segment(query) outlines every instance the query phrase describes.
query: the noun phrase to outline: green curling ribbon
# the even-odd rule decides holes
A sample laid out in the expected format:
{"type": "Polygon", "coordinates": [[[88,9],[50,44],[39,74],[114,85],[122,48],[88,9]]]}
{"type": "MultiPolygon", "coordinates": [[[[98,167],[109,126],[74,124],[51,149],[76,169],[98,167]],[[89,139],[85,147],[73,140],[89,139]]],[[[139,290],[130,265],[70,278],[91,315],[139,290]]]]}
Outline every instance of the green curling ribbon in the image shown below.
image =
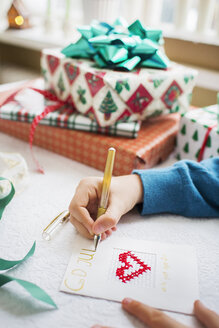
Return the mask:
{"type": "Polygon", "coordinates": [[[48,294],[42,289],[36,285],[30,282],[2,274],[0,274],[0,287],[1,287],[9,282],[14,281],[15,281],[23,287],[30,295],[36,299],[46,303],[56,308],[57,308],[57,306],[48,294]]]}
{"type": "Polygon", "coordinates": [[[7,260],[0,258],[0,270],[7,270],[12,268],[16,265],[20,264],[24,261],[26,260],[34,254],[36,245],[36,241],[35,241],[30,250],[24,257],[23,259],[19,260],[15,260],[13,261],[7,260]]]}
{"type": "Polygon", "coordinates": [[[10,190],[9,194],[4,197],[1,198],[1,185],[0,188],[0,221],[2,216],[2,215],[5,208],[11,200],[13,197],[15,193],[15,190],[13,184],[8,180],[4,178],[0,177],[0,181],[4,181],[2,180],[8,181],[8,184],[9,182],[11,186],[11,190],[10,190]]]}
{"type": "Polygon", "coordinates": [[[94,21],[90,26],[83,26],[77,29],[81,34],[81,38],[75,43],[69,45],[60,51],[67,57],[91,59],[95,61],[96,65],[101,68],[118,69],[118,70],[129,71],[133,70],[136,66],[143,67],[158,68],[165,69],[170,66],[170,62],[166,55],[160,50],[160,46],[163,42],[161,30],[151,29],[144,28],[139,20],[137,20],[129,26],[121,19],[117,19],[112,26],[103,22],[94,21]]]}
{"type": "MultiPolygon", "coordinates": [[[[49,295],[42,289],[36,285],[30,282],[9,276],[8,275],[0,274],[0,287],[1,287],[7,283],[13,281],[15,281],[23,287],[33,297],[54,307],[57,308],[57,306],[49,295]]],[[[36,243],[35,241],[27,254],[21,259],[19,260],[7,260],[0,258],[0,269],[1,271],[10,269],[17,265],[21,264],[23,262],[33,255],[35,251],[36,243]]],[[[1,185],[0,186],[0,220],[1,218],[4,210],[7,205],[11,200],[15,194],[15,190],[13,184],[8,180],[4,178],[0,177],[0,181],[4,180],[9,182],[10,183],[11,188],[9,192],[6,196],[2,197],[3,189],[1,185]]]]}
{"type": "MultiPolygon", "coordinates": [[[[48,294],[42,289],[38,286],[30,282],[16,278],[7,275],[1,274],[0,275],[0,287],[1,287],[7,283],[12,281],[16,281],[19,284],[24,288],[25,288],[28,293],[33,297],[54,307],[57,308],[57,306],[48,294]]],[[[12,268],[16,265],[18,265],[22,263],[22,262],[26,260],[34,254],[36,245],[36,242],[34,242],[31,248],[27,254],[22,258],[24,259],[11,261],[3,259],[0,259],[0,270],[7,270],[12,268]]]]}

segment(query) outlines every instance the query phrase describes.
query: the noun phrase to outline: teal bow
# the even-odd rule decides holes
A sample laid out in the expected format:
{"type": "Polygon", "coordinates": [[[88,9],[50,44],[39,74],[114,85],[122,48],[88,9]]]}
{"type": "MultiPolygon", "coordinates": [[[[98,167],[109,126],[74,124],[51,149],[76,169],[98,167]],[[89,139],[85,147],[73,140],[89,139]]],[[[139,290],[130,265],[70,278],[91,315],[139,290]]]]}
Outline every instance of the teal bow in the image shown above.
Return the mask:
{"type": "Polygon", "coordinates": [[[85,58],[94,60],[97,66],[101,68],[118,69],[118,70],[129,71],[133,70],[136,66],[145,67],[166,69],[170,66],[170,62],[166,55],[160,50],[160,46],[163,42],[161,30],[151,29],[144,28],[138,19],[134,23],[127,27],[123,20],[116,20],[114,24],[110,25],[106,23],[94,21],[91,25],[78,28],[78,30],[81,34],[81,38],[76,43],[68,45],[61,51],[66,57],[77,58],[85,58]]]}

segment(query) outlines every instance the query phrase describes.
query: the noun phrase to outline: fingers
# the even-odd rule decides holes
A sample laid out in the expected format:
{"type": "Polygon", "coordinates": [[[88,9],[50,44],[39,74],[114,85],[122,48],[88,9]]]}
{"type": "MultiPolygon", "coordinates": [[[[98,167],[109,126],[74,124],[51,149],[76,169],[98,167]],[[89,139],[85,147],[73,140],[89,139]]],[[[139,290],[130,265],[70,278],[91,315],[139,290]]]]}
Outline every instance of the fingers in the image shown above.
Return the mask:
{"type": "MultiPolygon", "coordinates": [[[[93,234],[91,235],[88,230],[84,227],[84,225],[76,220],[77,219],[71,218],[71,222],[79,233],[86,238],[91,239],[92,239],[94,238],[93,234]]],[[[112,234],[112,230],[107,230],[107,231],[101,234],[101,241],[105,240],[108,237],[112,234]]]]}
{"type": "Polygon", "coordinates": [[[202,323],[208,328],[219,328],[219,315],[217,314],[213,311],[204,306],[198,299],[194,304],[194,311],[195,315],[201,323],[202,323]]]}
{"type": "Polygon", "coordinates": [[[71,222],[79,233],[86,238],[91,239],[93,239],[93,234],[92,236],[86,228],[85,228],[83,224],[82,224],[78,221],[72,217],[70,217],[70,220],[71,222]]]}
{"type": "Polygon", "coordinates": [[[105,232],[107,237],[111,236],[112,234],[112,229],[110,229],[105,232]]]}
{"type": "Polygon", "coordinates": [[[69,207],[69,211],[71,215],[70,220],[73,224],[73,219],[75,219],[80,223],[82,223],[87,230],[88,230],[91,235],[93,234],[92,230],[93,220],[91,216],[87,207],[91,206],[93,202],[94,203],[98,203],[97,191],[98,187],[94,182],[92,178],[89,178],[81,180],[77,188],[74,196],[71,202],[69,207]]]}
{"type": "Polygon", "coordinates": [[[106,233],[102,233],[101,236],[101,241],[105,240],[107,237],[106,233]]]}
{"type": "Polygon", "coordinates": [[[81,180],[76,190],[76,192],[71,202],[69,207],[70,217],[70,221],[81,234],[87,238],[91,238],[92,235],[97,234],[101,234],[101,239],[104,240],[113,233],[111,232],[116,230],[115,226],[118,221],[123,213],[119,207],[120,202],[118,201],[117,197],[112,197],[111,195],[111,200],[109,200],[109,205],[106,213],[102,216],[94,223],[94,219],[95,220],[101,192],[102,180],[98,178],[88,178],[81,180]]]}
{"type": "Polygon", "coordinates": [[[92,228],[92,232],[95,234],[100,234],[110,229],[110,230],[115,231],[116,229],[116,227],[115,227],[119,220],[122,214],[118,207],[117,207],[115,203],[113,203],[113,206],[111,205],[108,206],[106,213],[100,216],[93,224],[92,228]]]}
{"type": "Polygon", "coordinates": [[[93,223],[94,222],[92,218],[91,218],[89,213],[87,209],[83,207],[82,207],[75,205],[75,207],[73,202],[73,204],[70,208],[69,206],[69,210],[71,214],[70,219],[71,223],[73,223],[73,220],[77,220],[79,223],[83,224],[83,226],[87,229],[91,236],[92,235],[93,235],[92,229],[93,223]]]}
{"type": "Polygon", "coordinates": [[[187,327],[183,325],[171,318],[161,311],[158,310],[139,302],[128,298],[125,298],[122,302],[122,306],[125,310],[139,319],[144,323],[150,327],[153,328],[185,328],[187,327]]]}

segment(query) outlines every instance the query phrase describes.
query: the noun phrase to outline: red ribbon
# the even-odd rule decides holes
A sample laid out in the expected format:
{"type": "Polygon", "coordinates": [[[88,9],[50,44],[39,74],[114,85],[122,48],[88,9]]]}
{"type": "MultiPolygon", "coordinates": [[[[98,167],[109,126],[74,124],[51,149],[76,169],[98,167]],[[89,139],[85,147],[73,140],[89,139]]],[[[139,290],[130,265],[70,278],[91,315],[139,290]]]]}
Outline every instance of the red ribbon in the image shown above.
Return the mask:
{"type": "Polygon", "coordinates": [[[32,147],[34,135],[35,130],[40,120],[44,118],[47,114],[56,110],[61,106],[58,104],[55,105],[47,106],[43,112],[34,118],[34,119],[31,124],[29,136],[29,143],[31,151],[31,154],[34,161],[36,165],[37,169],[38,172],[44,174],[44,170],[43,169],[40,165],[37,159],[35,158],[32,147]]]}
{"type": "MultiPolygon", "coordinates": [[[[35,117],[31,124],[29,136],[29,143],[32,157],[36,165],[37,169],[37,171],[43,174],[44,174],[44,170],[43,169],[40,165],[37,159],[35,158],[32,147],[33,143],[34,136],[35,130],[39,122],[48,114],[60,108],[61,106],[70,104],[72,105],[70,102],[66,101],[65,102],[60,100],[56,95],[49,91],[45,90],[43,90],[31,87],[27,87],[39,93],[45,97],[45,99],[56,102],[55,104],[46,106],[46,107],[43,112],[35,117]]],[[[19,88],[11,94],[9,96],[3,103],[2,106],[9,102],[14,100],[15,96],[24,88],[19,88]]]]}
{"type": "Polygon", "coordinates": [[[209,135],[212,129],[218,125],[216,123],[215,125],[208,127],[208,128],[205,135],[201,148],[199,152],[199,153],[197,161],[198,162],[202,161],[204,153],[204,152],[207,142],[209,135]]]}
{"type": "Polygon", "coordinates": [[[45,99],[50,100],[56,102],[56,104],[46,106],[46,107],[43,112],[35,117],[31,124],[29,136],[29,143],[31,150],[32,157],[36,165],[37,169],[38,172],[44,174],[44,170],[43,169],[40,165],[38,161],[35,157],[33,152],[32,147],[34,136],[35,130],[39,122],[46,116],[51,112],[55,111],[56,110],[62,106],[68,104],[68,102],[61,101],[56,95],[51,92],[47,90],[43,90],[35,88],[29,88],[39,93],[45,97],[45,99]]]}

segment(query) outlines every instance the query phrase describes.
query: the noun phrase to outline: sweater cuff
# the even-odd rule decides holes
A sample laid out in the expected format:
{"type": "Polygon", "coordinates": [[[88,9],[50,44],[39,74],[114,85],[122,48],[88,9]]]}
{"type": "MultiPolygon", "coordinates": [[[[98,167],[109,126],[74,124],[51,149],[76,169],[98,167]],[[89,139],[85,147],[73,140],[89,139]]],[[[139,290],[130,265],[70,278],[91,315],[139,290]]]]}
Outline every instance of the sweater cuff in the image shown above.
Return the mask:
{"type": "Polygon", "coordinates": [[[181,176],[177,168],[173,166],[174,167],[170,167],[162,169],[139,170],[135,170],[131,173],[138,174],[141,179],[143,188],[143,203],[140,209],[141,215],[149,214],[162,213],[172,213],[179,214],[183,212],[185,206],[185,202],[183,201],[182,180],[181,176]]]}

